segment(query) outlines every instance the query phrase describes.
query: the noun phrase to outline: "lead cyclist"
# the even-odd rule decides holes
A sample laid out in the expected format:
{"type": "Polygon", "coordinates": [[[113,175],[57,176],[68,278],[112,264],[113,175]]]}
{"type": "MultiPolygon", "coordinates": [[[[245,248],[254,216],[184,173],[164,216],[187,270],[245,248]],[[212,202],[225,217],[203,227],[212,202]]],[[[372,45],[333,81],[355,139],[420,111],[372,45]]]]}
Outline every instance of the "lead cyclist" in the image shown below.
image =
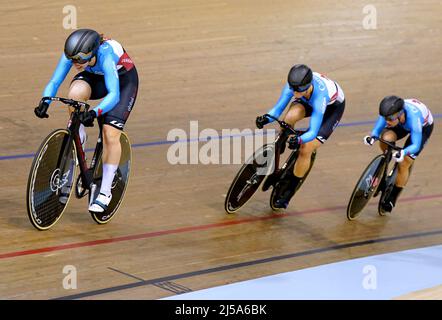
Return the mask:
{"type": "MultiPolygon", "coordinates": [[[[68,98],[79,101],[103,99],[95,108],[82,115],[80,119],[81,123],[79,131],[82,144],[86,143],[87,138],[85,127],[92,127],[96,118],[103,119],[103,177],[99,195],[89,207],[89,212],[98,213],[105,211],[112,198],[111,186],[120,161],[121,153],[120,136],[126,122],[134,106],[138,90],[138,75],[134,63],[120,43],[112,39],[105,37],[92,29],[79,29],[70,34],[65,43],[63,52],[53,75],[43,92],[43,96],[55,96],[60,86],[73,66],[79,73],[74,76],[69,89],[68,98]]],[[[41,101],[34,111],[38,118],[48,118],[47,110],[51,101],[41,101]]],[[[59,201],[66,203],[71,186],[69,186],[63,190],[59,201]]]]}

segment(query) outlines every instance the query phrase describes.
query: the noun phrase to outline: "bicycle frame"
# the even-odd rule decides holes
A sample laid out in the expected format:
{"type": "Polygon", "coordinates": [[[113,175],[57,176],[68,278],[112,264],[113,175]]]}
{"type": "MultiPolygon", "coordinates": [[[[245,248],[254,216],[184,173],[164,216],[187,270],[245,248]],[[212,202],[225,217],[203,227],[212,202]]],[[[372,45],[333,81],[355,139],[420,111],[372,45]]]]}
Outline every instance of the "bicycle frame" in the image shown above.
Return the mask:
{"type": "MultiPolygon", "coordinates": [[[[381,181],[384,180],[387,175],[388,168],[388,164],[391,162],[392,156],[392,152],[393,150],[400,151],[403,149],[401,148],[396,146],[395,143],[390,142],[381,138],[376,139],[378,140],[386,145],[387,145],[387,149],[384,153],[385,157],[385,163],[384,170],[381,181]]],[[[395,170],[398,164],[399,163],[395,163],[393,170],[395,170]]]]}
{"type": "Polygon", "coordinates": [[[281,131],[275,140],[275,172],[279,170],[284,171],[287,167],[291,167],[297,158],[298,153],[299,149],[292,150],[292,152],[282,168],[279,169],[280,159],[281,150],[286,142],[288,137],[292,134],[296,136],[300,136],[304,131],[297,130],[293,129],[290,125],[283,121],[279,120],[279,119],[268,114],[264,115],[276,121],[281,126],[281,131]]]}
{"type": "Polygon", "coordinates": [[[87,112],[90,106],[86,103],[69,99],[54,97],[43,97],[42,100],[45,101],[49,100],[54,101],[59,101],[74,108],[74,110],[71,114],[67,127],[67,129],[70,133],[68,140],[64,144],[63,148],[64,151],[60,160],[60,167],[64,167],[63,159],[67,159],[67,156],[72,148],[72,143],[74,143],[77,151],[77,158],[80,169],[80,175],[82,180],[82,184],[86,189],[91,190],[93,187],[93,178],[95,169],[98,161],[102,154],[103,147],[102,138],[102,129],[103,123],[99,120],[99,135],[90,167],[88,167],[85,156],[79,133],[79,128],[81,123],[79,117],[83,112],[87,112]]]}

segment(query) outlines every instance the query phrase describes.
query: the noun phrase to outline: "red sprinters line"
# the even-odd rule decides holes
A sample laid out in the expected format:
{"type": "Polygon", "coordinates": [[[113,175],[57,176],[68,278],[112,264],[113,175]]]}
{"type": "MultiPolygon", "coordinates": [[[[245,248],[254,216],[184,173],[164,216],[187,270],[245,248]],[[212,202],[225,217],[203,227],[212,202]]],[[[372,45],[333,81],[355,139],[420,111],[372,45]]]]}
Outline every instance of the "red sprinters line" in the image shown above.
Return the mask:
{"type": "MultiPolygon", "coordinates": [[[[84,247],[88,247],[125,241],[136,240],[156,237],[165,235],[196,231],[246,223],[275,219],[305,214],[326,212],[346,209],[346,206],[336,206],[334,207],[311,209],[295,212],[291,212],[261,217],[255,217],[239,219],[232,221],[228,221],[217,223],[179,228],[153,232],[124,236],[120,237],[82,242],[61,245],[21,251],[17,251],[1,254],[0,255],[0,259],[4,259],[21,256],[38,254],[48,252],[58,251],[84,247]]],[[[407,202],[420,201],[438,198],[442,198],[442,194],[435,194],[437,195],[418,196],[401,199],[401,202],[407,202]]],[[[377,205],[377,203],[373,203],[369,205],[377,205]]]]}

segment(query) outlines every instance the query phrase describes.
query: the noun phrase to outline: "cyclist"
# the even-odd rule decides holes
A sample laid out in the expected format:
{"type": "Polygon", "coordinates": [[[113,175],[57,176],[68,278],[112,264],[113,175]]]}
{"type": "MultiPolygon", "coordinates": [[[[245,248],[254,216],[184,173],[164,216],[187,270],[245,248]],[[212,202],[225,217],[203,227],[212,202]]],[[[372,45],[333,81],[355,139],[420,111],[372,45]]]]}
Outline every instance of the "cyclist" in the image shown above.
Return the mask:
{"type": "MultiPolygon", "coordinates": [[[[107,209],[112,197],[111,188],[115,173],[118,167],[121,154],[120,135],[136,100],[138,88],[138,74],[133,62],[119,42],[103,36],[91,29],[79,29],[70,34],[65,43],[64,50],[53,75],[43,92],[43,96],[55,96],[59,87],[66,77],[72,66],[79,72],[73,79],[70,85],[68,96],[71,99],[85,102],[89,100],[103,99],[96,107],[81,115],[80,138],[84,145],[87,139],[85,128],[93,126],[94,119],[99,118],[103,123],[103,177],[99,195],[89,208],[90,212],[102,212],[107,209]]],[[[34,110],[37,117],[48,118],[47,111],[50,101],[42,101],[34,110]]]]}
{"type": "MultiPolygon", "coordinates": [[[[383,210],[390,213],[394,207],[401,192],[407,183],[410,173],[410,169],[416,158],[423,149],[428,140],[431,135],[433,128],[433,117],[428,107],[417,99],[403,99],[394,95],[386,96],[381,102],[379,109],[379,116],[370,136],[364,137],[364,143],[371,146],[377,138],[381,135],[384,140],[391,142],[395,142],[409,135],[404,147],[401,151],[394,151],[393,155],[393,159],[399,163],[398,168],[398,174],[393,188],[390,194],[381,205],[383,210]]],[[[381,142],[380,147],[383,152],[387,149],[386,145],[381,142]]]]}
{"type": "MultiPolygon", "coordinates": [[[[275,206],[278,208],[287,208],[289,202],[295,192],[296,188],[300,181],[306,174],[310,165],[311,157],[312,153],[324,143],[330,136],[338,124],[344,112],[345,106],[345,98],[344,93],[339,84],[323,75],[312,71],[307,65],[301,64],[296,64],[290,70],[288,76],[288,80],[277,103],[268,113],[275,117],[280,117],[293,97],[294,98],[284,119],[284,121],[294,127],[295,123],[306,117],[310,117],[310,122],[309,129],[299,137],[291,137],[289,140],[289,148],[293,149],[299,146],[300,150],[299,155],[294,167],[293,174],[288,175],[286,179],[280,181],[280,188],[276,195],[275,206]]],[[[257,127],[261,128],[268,123],[274,121],[264,115],[257,117],[256,122],[257,127]]]]}

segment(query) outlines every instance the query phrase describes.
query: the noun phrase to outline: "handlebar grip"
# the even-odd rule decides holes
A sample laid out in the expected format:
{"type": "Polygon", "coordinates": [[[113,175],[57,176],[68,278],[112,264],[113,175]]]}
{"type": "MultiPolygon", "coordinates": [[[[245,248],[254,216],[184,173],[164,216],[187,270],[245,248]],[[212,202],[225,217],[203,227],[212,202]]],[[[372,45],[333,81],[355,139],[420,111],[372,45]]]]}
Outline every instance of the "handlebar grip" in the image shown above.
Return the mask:
{"type": "Polygon", "coordinates": [[[264,116],[271,119],[279,122],[279,119],[269,114],[264,114],[264,116]]]}
{"type": "Polygon", "coordinates": [[[49,104],[48,103],[44,103],[43,105],[42,103],[42,111],[44,111],[44,114],[47,114],[47,111],[49,107],[49,104]]]}
{"type": "Polygon", "coordinates": [[[54,101],[53,97],[46,96],[41,98],[41,102],[54,101]]]}

